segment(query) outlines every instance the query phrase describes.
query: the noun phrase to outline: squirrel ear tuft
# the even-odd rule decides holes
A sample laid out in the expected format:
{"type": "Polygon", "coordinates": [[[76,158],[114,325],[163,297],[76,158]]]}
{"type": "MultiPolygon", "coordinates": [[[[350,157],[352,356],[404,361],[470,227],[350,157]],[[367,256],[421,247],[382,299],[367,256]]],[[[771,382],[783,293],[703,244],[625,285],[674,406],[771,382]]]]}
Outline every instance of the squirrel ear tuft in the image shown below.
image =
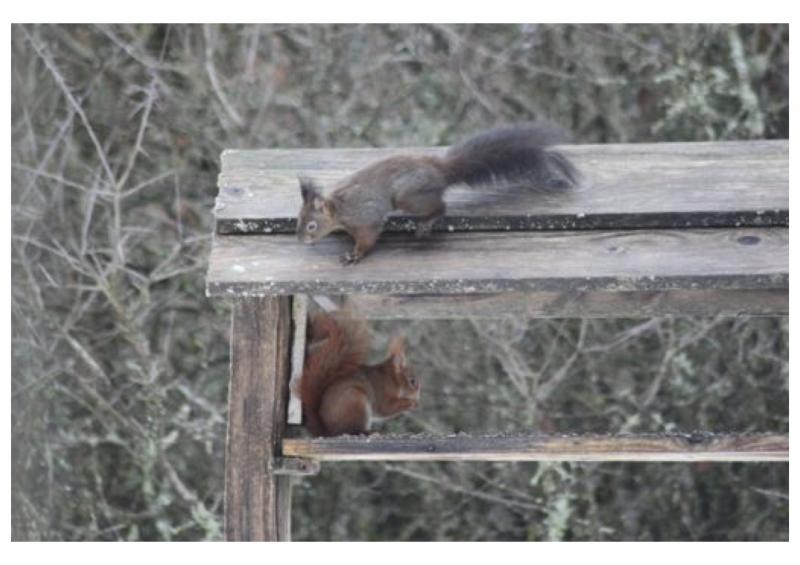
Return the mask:
{"type": "Polygon", "coordinates": [[[390,356],[396,369],[399,370],[405,369],[407,365],[405,343],[403,336],[395,336],[390,343],[389,350],[390,356]]]}
{"type": "Polygon", "coordinates": [[[321,207],[325,214],[331,217],[335,217],[336,209],[336,205],[332,199],[323,199],[320,197],[321,203],[322,201],[321,207]]]}
{"type": "Polygon", "coordinates": [[[320,192],[317,186],[314,181],[307,177],[299,176],[298,179],[300,186],[302,196],[304,203],[310,200],[316,196],[319,196],[320,192]]]}

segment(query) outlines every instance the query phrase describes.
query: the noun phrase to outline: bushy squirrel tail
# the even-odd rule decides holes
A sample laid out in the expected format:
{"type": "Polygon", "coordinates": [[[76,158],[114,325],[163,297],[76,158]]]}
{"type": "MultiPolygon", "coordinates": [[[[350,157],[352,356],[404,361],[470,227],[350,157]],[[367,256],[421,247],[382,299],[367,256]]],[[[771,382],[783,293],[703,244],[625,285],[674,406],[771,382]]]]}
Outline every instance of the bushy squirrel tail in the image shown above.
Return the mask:
{"type": "Polygon", "coordinates": [[[365,322],[348,314],[341,313],[334,315],[322,313],[313,317],[310,324],[308,346],[298,392],[300,396],[306,421],[306,427],[315,436],[326,436],[326,429],[319,415],[321,400],[326,389],[338,380],[352,376],[366,361],[368,350],[369,338],[365,322]]]}
{"type": "Polygon", "coordinates": [[[577,172],[573,164],[560,153],[545,148],[549,146],[564,141],[567,136],[565,131],[554,126],[530,124],[497,127],[449,148],[444,159],[449,184],[464,183],[471,185],[520,180],[531,183],[534,188],[568,188],[577,184],[577,172]]]}

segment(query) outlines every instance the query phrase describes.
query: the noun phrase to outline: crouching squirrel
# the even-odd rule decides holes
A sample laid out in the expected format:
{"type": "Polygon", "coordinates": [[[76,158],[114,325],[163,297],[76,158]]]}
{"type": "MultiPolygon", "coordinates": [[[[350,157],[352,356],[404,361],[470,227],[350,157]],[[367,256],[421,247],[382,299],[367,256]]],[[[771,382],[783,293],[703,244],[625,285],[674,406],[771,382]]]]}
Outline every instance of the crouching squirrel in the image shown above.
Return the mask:
{"type": "Polygon", "coordinates": [[[417,407],[420,391],[420,383],[407,361],[404,341],[400,336],[392,339],[386,359],[375,365],[365,365],[368,349],[368,333],[363,320],[344,313],[334,315],[322,313],[311,318],[306,356],[298,390],[302,405],[306,428],[315,436],[332,436],[344,434],[362,434],[368,432],[374,421],[389,418],[417,407]]]}
{"type": "Polygon", "coordinates": [[[416,234],[420,238],[430,233],[435,220],[445,214],[444,192],[448,187],[461,183],[473,186],[505,180],[519,180],[532,188],[568,188],[576,184],[576,169],[565,156],[546,147],[561,140],[563,133],[556,128],[534,125],[515,125],[491,129],[449,149],[443,157],[423,155],[398,155],[375,162],[344,178],[327,195],[310,179],[303,177],[299,179],[303,203],[298,219],[297,236],[303,243],[313,243],[335,230],[345,230],[356,240],[353,249],[341,256],[344,265],[358,263],[375,244],[382,230],[386,215],[393,210],[401,210],[419,217],[416,234]]]}

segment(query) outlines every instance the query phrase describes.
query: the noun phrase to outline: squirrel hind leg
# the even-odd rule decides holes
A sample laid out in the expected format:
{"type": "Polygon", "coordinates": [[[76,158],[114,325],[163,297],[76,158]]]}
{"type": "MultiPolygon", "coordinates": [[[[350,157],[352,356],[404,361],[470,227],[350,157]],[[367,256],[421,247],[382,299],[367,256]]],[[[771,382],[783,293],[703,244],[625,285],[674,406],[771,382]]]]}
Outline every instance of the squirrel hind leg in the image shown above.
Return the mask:
{"type": "Polygon", "coordinates": [[[327,436],[331,436],[344,435],[342,434],[358,435],[367,433],[370,427],[371,419],[371,413],[368,395],[361,388],[352,388],[334,398],[324,399],[320,411],[320,416],[325,426],[327,436]]]}
{"type": "Polygon", "coordinates": [[[434,224],[438,218],[444,216],[446,209],[444,202],[440,202],[440,206],[426,216],[418,220],[415,232],[415,238],[420,239],[427,238],[431,234],[434,224]]]}
{"type": "Polygon", "coordinates": [[[446,205],[442,197],[442,191],[434,190],[430,191],[418,191],[401,196],[396,203],[397,207],[405,211],[418,217],[415,235],[418,239],[426,237],[431,233],[434,224],[438,218],[444,216],[446,209],[446,205]]]}

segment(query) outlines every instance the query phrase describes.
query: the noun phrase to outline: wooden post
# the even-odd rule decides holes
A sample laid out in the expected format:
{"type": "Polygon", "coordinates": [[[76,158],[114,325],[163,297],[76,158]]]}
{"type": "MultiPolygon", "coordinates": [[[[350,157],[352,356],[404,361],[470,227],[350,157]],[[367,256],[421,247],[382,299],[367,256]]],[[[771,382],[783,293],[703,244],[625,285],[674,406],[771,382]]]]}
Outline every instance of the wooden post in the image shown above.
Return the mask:
{"type": "Polygon", "coordinates": [[[248,297],[236,299],[233,306],[231,336],[231,362],[225,484],[225,538],[232,541],[271,541],[288,540],[290,530],[291,476],[274,474],[274,465],[279,452],[284,429],[289,365],[290,297],[248,297]]]}

